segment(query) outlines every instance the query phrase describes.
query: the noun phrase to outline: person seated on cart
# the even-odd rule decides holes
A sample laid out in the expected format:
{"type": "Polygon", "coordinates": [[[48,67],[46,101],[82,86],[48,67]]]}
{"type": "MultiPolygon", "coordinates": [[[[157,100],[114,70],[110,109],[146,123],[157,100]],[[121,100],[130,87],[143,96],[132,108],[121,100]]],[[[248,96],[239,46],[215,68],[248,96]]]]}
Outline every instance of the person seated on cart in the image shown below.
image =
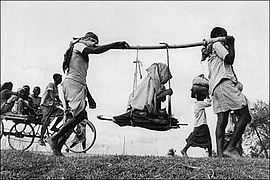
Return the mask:
{"type": "Polygon", "coordinates": [[[12,90],[13,86],[13,83],[11,82],[6,82],[2,84],[0,88],[1,95],[0,93],[1,105],[0,110],[1,114],[6,112],[8,111],[7,106],[6,104],[9,98],[13,95],[17,95],[17,92],[13,92],[12,90]]]}
{"type": "Polygon", "coordinates": [[[39,95],[41,91],[40,87],[39,86],[35,86],[32,92],[34,93],[29,95],[29,96],[32,100],[32,107],[41,113],[40,107],[41,101],[41,97],[39,95]]]}
{"type": "Polygon", "coordinates": [[[167,95],[172,95],[173,93],[172,89],[171,88],[167,89],[166,90],[165,85],[172,77],[169,68],[166,64],[160,63],[155,63],[150,66],[150,67],[146,69],[147,73],[147,75],[141,82],[135,90],[130,94],[128,102],[128,106],[127,111],[134,110],[144,111],[148,117],[158,120],[159,119],[166,119],[167,114],[165,110],[161,108],[161,103],[165,101],[167,95]]]}
{"type": "Polygon", "coordinates": [[[8,101],[8,103],[12,105],[13,103],[12,109],[11,107],[11,112],[15,114],[22,115],[26,115],[32,117],[34,115],[36,115],[35,109],[32,108],[29,104],[28,100],[28,96],[27,91],[23,88],[19,88],[18,91],[18,95],[16,96],[12,96],[8,101]]]}
{"type": "Polygon", "coordinates": [[[34,101],[30,94],[30,87],[29,85],[25,85],[22,87],[25,91],[25,97],[24,99],[29,103],[27,104],[31,107],[30,109],[26,107],[24,109],[25,113],[23,114],[26,114],[30,116],[30,117],[39,118],[38,116],[41,115],[41,111],[34,106],[34,101]],[[34,110],[31,110],[32,109],[34,110]]]}
{"type": "Polygon", "coordinates": [[[59,115],[56,120],[54,124],[51,129],[53,131],[57,131],[59,130],[55,127],[62,121],[63,117],[63,113],[64,114],[63,110],[58,107],[58,105],[62,105],[62,103],[59,97],[58,87],[57,87],[62,81],[62,75],[57,73],[55,73],[54,75],[53,73],[53,78],[54,82],[50,82],[47,86],[45,90],[41,99],[41,109],[43,117],[42,116],[41,123],[42,123],[41,134],[39,141],[38,140],[39,145],[44,146],[46,146],[44,140],[43,140],[45,132],[47,127],[50,123],[51,120],[50,117],[52,114],[59,115]]]}
{"type": "Polygon", "coordinates": [[[25,94],[26,97],[25,99],[26,99],[31,107],[33,107],[33,101],[31,97],[30,96],[30,86],[29,85],[25,85],[22,87],[25,91],[26,96],[25,94]]]}

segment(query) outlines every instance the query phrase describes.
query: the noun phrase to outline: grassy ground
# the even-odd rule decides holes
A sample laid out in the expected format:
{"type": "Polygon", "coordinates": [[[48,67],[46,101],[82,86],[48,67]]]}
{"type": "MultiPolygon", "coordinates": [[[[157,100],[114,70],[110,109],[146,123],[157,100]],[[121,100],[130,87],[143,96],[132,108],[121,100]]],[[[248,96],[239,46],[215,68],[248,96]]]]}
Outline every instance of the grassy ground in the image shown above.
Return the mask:
{"type": "Polygon", "coordinates": [[[133,156],[111,155],[100,156],[96,155],[77,155],[64,157],[59,157],[33,152],[25,152],[10,150],[1,150],[1,174],[0,179],[30,179],[34,178],[39,179],[133,179],[131,178],[140,179],[213,179],[269,179],[269,159],[234,159],[226,158],[222,159],[214,158],[197,158],[169,157],[145,156],[133,156]]]}

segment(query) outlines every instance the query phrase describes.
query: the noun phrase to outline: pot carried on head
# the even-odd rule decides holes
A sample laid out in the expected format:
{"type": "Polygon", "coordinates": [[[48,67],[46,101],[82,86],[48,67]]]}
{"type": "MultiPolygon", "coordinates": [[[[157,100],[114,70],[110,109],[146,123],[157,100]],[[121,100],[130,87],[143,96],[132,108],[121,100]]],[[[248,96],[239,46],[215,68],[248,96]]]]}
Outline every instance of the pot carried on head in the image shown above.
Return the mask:
{"type": "Polygon", "coordinates": [[[192,82],[191,95],[192,98],[195,98],[195,94],[202,94],[200,93],[205,94],[203,93],[208,94],[209,88],[209,80],[206,78],[205,78],[203,74],[202,74],[198,76],[194,78],[193,78],[192,82]]]}

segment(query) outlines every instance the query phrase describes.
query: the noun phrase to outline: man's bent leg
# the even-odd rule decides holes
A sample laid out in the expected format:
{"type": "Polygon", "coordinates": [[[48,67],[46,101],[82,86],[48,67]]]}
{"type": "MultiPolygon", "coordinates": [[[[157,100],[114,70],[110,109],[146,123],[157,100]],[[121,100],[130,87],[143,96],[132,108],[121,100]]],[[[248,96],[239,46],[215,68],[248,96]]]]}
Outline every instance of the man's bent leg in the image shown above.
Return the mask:
{"type": "Polygon", "coordinates": [[[42,118],[41,121],[42,125],[41,130],[41,134],[40,138],[39,142],[40,140],[40,145],[44,144],[43,145],[45,146],[45,143],[43,141],[44,135],[46,131],[47,127],[50,123],[50,116],[53,110],[53,107],[49,106],[45,106],[41,105],[42,118]]]}
{"type": "Polygon", "coordinates": [[[58,143],[58,147],[57,147],[60,152],[61,152],[61,150],[63,146],[72,133],[72,130],[69,131],[65,134],[59,138],[58,143]]]}
{"type": "Polygon", "coordinates": [[[85,119],[86,116],[87,118],[87,113],[84,109],[79,115],[74,118],[74,117],[67,120],[67,122],[65,122],[60,130],[55,135],[51,137],[52,141],[57,141],[58,143],[59,149],[61,149],[65,142],[68,138],[71,133],[67,136],[65,136],[67,132],[67,135],[71,129],[71,132],[76,126],[78,124],[85,119]],[[60,142],[61,140],[61,144],[60,142]]]}
{"type": "Polygon", "coordinates": [[[44,146],[46,146],[44,140],[44,135],[46,131],[47,126],[49,126],[47,124],[43,124],[41,128],[41,133],[39,143],[39,145],[44,146]]]}
{"type": "Polygon", "coordinates": [[[46,115],[43,111],[43,116],[41,122],[42,123],[41,132],[39,143],[41,146],[46,146],[44,140],[43,141],[45,133],[50,122],[49,113],[47,114],[46,115]]]}
{"type": "Polygon", "coordinates": [[[222,112],[217,114],[217,122],[215,134],[216,136],[217,155],[219,157],[223,157],[224,142],[225,134],[225,129],[227,125],[228,121],[228,119],[229,111],[225,112],[222,112]]]}

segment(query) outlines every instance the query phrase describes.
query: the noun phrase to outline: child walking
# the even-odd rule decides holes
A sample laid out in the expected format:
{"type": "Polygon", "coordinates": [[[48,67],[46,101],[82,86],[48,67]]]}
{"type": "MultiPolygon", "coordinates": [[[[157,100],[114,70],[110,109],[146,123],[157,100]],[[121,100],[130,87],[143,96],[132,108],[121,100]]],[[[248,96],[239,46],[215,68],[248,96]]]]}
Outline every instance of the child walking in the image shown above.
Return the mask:
{"type": "Polygon", "coordinates": [[[185,157],[188,157],[187,152],[187,150],[191,147],[200,147],[208,150],[208,156],[212,158],[212,146],[210,133],[209,128],[207,124],[207,119],[205,111],[205,108],[211,106],[211,100],[208,95],[208,91],[199,91],[194,93],[192,90],[192,97],[196,98],[196,102],[194,104],[194,113],[195,117],[194,122],[194,128],[186,140],[186,146],[181,150],[181,154],[185,157]]]}

